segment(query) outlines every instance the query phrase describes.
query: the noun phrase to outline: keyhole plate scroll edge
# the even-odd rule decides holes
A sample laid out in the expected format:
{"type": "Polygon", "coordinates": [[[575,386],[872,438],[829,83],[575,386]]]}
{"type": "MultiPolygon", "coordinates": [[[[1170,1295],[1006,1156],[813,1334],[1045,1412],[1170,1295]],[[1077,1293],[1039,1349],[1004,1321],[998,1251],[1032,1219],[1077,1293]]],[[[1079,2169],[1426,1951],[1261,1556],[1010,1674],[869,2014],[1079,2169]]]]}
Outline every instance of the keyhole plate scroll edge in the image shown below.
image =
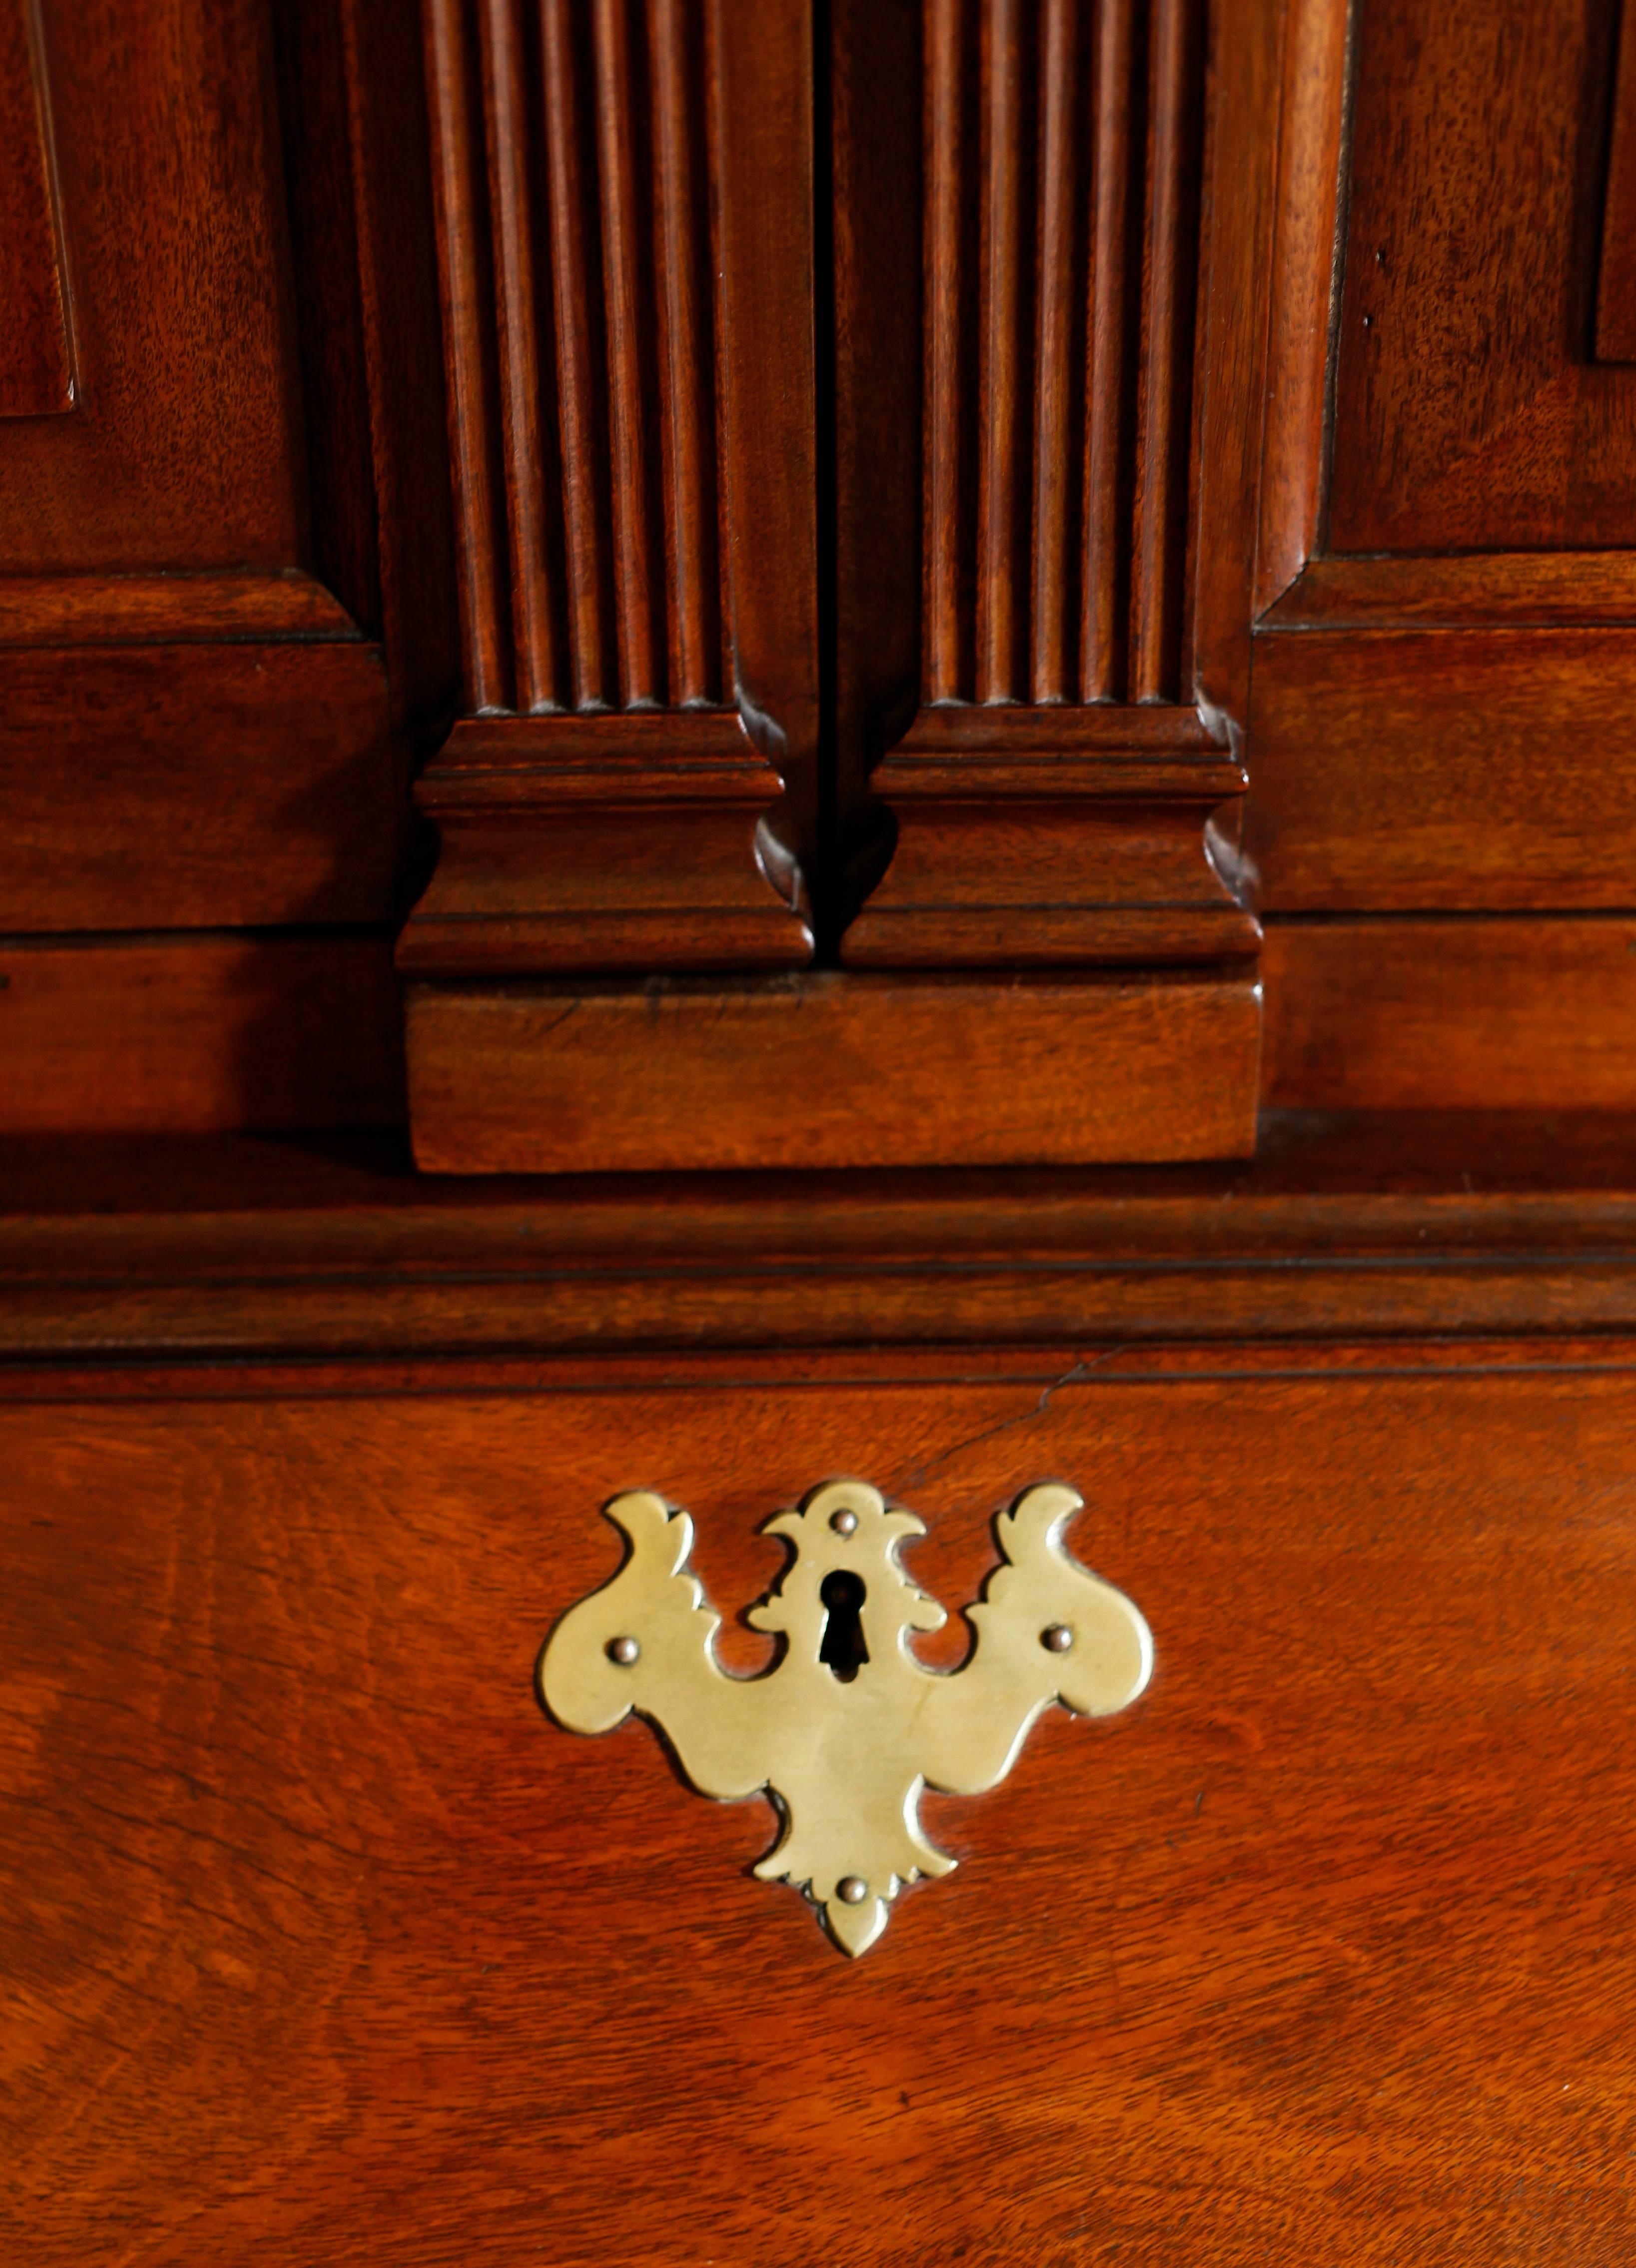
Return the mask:
{"type": "Polygon", "coordinates": [[[1084,1501],[1072,1486],[1050,1482],[1026,1488],[994,1522],[1001,1560],[967,1613],[977,1636],[973,1653],[957,1673],[930,1672],[910,1652],[910,1633],[941,1627],[946,1613],[898,1564],[902,1543],[926,1531],[922,1521],[862,1480],[828,1480],[762,1527],[792,1544],[793,1558],[746,1617],[753,1627],[785,1636],[785,1652],[771,1669],[745,1679],[723,1670],[713,1645],[721,1620],[690,1568],[693,1520],[651,1491],[627,1491],[605,1507],[629,1549],[615,1575],[564,1614],[542,1652],[538,1681],[547,1711],[567,1731],[597,1735],[636,1712],[660,1727],[693,1787],[718,1801],[769,1796],[783,1824],[780,1840],[754,1872],[802,1889],[840,1950],[859,1955],[878,1939],[904,1884],[951,1872],[956,1861],[932,1843],[917,1818],[921,1788],[975,1796],[1007,1777],[1035,1719],[1055,1703],[1079,1715],[1109,1716],[1134,1702],[1151,1677],[1154,1646],[1146,1620],[1132,1601],[1066,1552],[1060,1533],[1084,1501]],[[839,1675],[824,1653],[831,1614],[823,1588],[838,1573],[860,1583],[852,1675],[839,1675]]]}

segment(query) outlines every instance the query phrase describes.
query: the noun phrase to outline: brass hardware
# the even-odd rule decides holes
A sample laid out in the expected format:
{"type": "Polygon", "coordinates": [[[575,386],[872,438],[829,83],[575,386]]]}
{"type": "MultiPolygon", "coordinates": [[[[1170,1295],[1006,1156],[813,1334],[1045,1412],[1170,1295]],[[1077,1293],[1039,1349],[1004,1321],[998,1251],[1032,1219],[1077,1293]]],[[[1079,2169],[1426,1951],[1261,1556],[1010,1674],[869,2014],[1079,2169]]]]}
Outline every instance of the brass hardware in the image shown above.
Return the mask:
{"type": "Polygon", "coordinates": [[[922,1787],[975,1795],[1006,1778],[1034,1720],[1055,1701],[1078,1714],[1108,1715],[1129,1705],[1148,1684],[1154,1653],[1148,1625],[1133,1603],[1064,1551],[1060,1533],[1083,1501],[1072,1488],[1050,1483],[1028,1489],[994,1523],[1002,1561],[968,1613],[978,1639],[968,1663],[952,1675],[925,1670],[908,1648],[909,1631],[936,1630],[947,1616],[899,1565],[897,1550],[925,1525],[862,1482],[831,1481],[764,1526],[793,1543],[795,1557],[747,1619],[757,1628],[785,1635],[787,1648],[772,1669],[750,1679],[728,1675],[716,1661],[712,1643],[721,1621],[688,1568],[693,1523],[649,1491],[621,1494],[605,1510],[631,1548],[617,1574],[565,1615],[545,1647],[539,1671],[542,1699],[559,1725],[583,1734],[609,1731],[635,1709],[663,1729],[694,1789],[723,1801],[767,1793],[780,1808],[784,1833],[754,1872],[803,1889],[842,1951],[861,1955],[885,1928],[890,1904],[906,1881],[950,1873],[957,1863],[929,1842],[916,1816],[922,1787]],[[847,1624],[847,1645],[837,1646],[831,1624],[847,1624]]]}

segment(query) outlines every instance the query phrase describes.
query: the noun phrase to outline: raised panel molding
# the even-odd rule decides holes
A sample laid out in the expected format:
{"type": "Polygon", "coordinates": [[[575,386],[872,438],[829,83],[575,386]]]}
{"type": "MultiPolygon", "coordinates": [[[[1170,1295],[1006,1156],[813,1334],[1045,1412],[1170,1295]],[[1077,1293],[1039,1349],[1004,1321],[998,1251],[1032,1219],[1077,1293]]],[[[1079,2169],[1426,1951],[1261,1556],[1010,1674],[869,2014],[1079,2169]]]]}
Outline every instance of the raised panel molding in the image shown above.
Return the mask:
{"type": "Polygon", "coordinates": [[[800,907],[816,844],[818,724],[810,270],[781,257],[781,201],[790,202],[797,253],[810,238],[811,34],[804,7],[781,6],[767,33],[745,42],[708,0],[431,0],[426,33],[467,714],[422,782],[420,798],[442,837],[437,880],[405,934],[401,965],[420,976],[480,966],[493,974],[781,966],[808,959],[811,942],[800,907]]]}
{"type": "Polygon", "coordinates": [[[1189,616],[1189,501],[1202,158],[1205,11],[1192,0],[1053,0],[1037,11],[1014,0],[932,0],[926,12],[923,258],[924,620],[921,717],[873,777],[898,824],[896,857],[844,939],[843,958],[856,967],[1199,961],[1254,954],[1259,931],[1234,888],[1233,821],[1212,821],[1245,787],[1225,723],[1207,727],[1194,707],[1194,637],[1189,616]]]}
{"type": "Polygon", "coordinates": [[[0,417],[60,414],[76,407],[76,379],[48,92],[37,0],[0,0],[0,305],[5,311],[0,331],[0,417]]]}

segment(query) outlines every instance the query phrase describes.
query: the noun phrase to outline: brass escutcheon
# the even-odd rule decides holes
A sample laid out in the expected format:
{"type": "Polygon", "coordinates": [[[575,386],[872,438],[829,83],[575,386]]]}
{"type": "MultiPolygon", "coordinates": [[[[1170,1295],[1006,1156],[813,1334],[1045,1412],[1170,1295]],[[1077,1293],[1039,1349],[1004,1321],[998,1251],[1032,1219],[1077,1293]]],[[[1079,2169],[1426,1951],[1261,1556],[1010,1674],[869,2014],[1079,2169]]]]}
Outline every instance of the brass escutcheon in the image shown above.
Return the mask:
{"type": "Polygon", "coordinates": [[[906,1881],[950,1873],[957,1862],[930,1842],[916,1815],[922,1787],[969,1795],[994,1787],[1009,1774],[1031,1725],[1054,1702],[1080,1715],[1110,1715],[1133,1702],[1150,1677],[1154,1649],[1146,1620],[1130,1600],[1066,1553],[1060,1534],[1083,1500],[1070,1486],[1031,1486],[994,1522],[1002,1562],[968,1612],[977,1645],[959,1671],[928,1671],[910,1652],[909,1632],[939,1628],[946,1614],[898,1565],[899,1547],[925,1525],[862,1481],[833,1480],[764,1525],[793,1545],[793,1559],[748,1618],[755,1628],[784,1635],[787,1648],[772,1669],[747,1678],[723,1672],[713,1650],[720,1620],[689,1568],[692,1520],[649,1491],[621,1494],[605,1510],[631,1548],[617,1574],[564,1615],[542,1653],[539,1683],[547,1712],[567,1730],[599,1734],[637,1711],[661,1728],[695,1790],[720,1800],[768,1795],[783,1819],[781,1839],[754,1871],[803,1889],[840,1950],[862,1955],[884,1930],[891,1903],[906,1881]]]}

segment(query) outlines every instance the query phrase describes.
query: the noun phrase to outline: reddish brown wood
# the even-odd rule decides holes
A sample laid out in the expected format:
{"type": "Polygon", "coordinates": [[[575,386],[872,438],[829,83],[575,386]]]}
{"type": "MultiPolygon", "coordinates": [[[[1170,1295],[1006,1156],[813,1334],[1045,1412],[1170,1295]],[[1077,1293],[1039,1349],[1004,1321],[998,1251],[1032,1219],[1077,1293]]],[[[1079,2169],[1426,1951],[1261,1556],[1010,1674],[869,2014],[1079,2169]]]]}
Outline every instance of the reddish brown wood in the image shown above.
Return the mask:
{"type": "Polygon", "coordinates": [[[547,1180],[417,1178],[399,1150],[354,1143],[8,1141],[0,1158],[0,1347],[10,1359],[153,1361],[170,1355],[472,1354],[514,1358],[504,1383],[525,1381],[516,1359],[552,1349],[657,1349],[1039,1344],[1098,1341],[1374,1336],[1384,1333],[1626,1329],[1636,1328],[1636,1204],[1628,1116],[1413,1111],[1350,1117],[1276,1113],[1264,1117],[1256,1158],[1226,1164],[1022,1173],[935,1171],[547,1180]]]}
{"type": "MultiPolygon", "coordinates": [[[[1629,553],[1603,552],[1490,553],[1467,556],[1313,559],[1262,620],[1264,630],[1468,629],[1493,626],[1572,628],[1636,624],[1636,560],[1629,553]]],[[[1554,649],[1559,659],[1575,651],[1571,641],[1554,649]]]]}
{"type": "Polygon", "coordinates": [[[0,17],[0,300],[9,312],[0,340],[0,416],[42,416],[72,410],[76,401],[76,382],[52,132],[50,99],[37,0],[7,0],[0,17]]]}
{"type": "MultiPolygon", "coordinates": [[[[440,313],[431,167],[420,24],[394,0],[345,0],[338,20],[351,203],[350,229],[340,232],[356,263],[356,310],[367,383],[369,462],[349,468],[354,489],[367,471],[360,516],[366,521],[380,612],[359,617],[380,634],[389,658],[388,692],[401,774],[425,750],[458,704],[461,669],[453,516],[446,463],[446,422],[440,374],[440,313]]],[[[319,26],[333,25],[333,13],[312,0],[319,26]]]]}
{"type": "Polygon", "coordinates": [[[1625,1111],[1636,1104],[1636,923],[1610,917],[1346,921],[1269,923],[1264,956],[1268,1017],[1264,1093],[1270,1106],[1317,1109],[1534,1109],[1625,1111]]]}
{"type": "Polygon", "coordinates": [[[1250,977],[1092,977],[1005,983],[1001,977],[856,977],[794,976],[725,984],[708,981],[482,992],[409,987],[407,1034],[415,1156],[429,1173],[576,1173],[745,1166],[1002,1166],[1006,1163],[1089,1163],[1116,1157],[1235,1157],[1253,1148],[1260,999],[1250,977]],[[1102,1059],[1120,1064],[1118,1079],[1091,1085],[1062,1067],[1102,1059]]]}
{"type": "Polygon", "coordinates": [[[511,586],[516,707],[525,713],[556,708],[559,670],[553,578],[547,555],[540,394],[542,375],[535,303],[536,247],[526,166],[529,150],[525,106],[529,83],[522,0],[487,0],[478,11],[481,48],[483,113],[488,123],[488,197],[493,217],[495,317],[511,586]]]}
{"type": "Polygon", "coordinates": [[[1031,637],[1031,696],[1038,703],[1071,698],[1067,562],[1069,487],[1062,470],[1071,460],[1073,346],[1076,276],[1075,191],[1079,179],[1073,148],[1079,15],[1078,0],[1046,0],[1040,25],[1039,185],[1033,440],[1033,557],[1030,615],[1031,637]]]}
{"type": "Polygon", "coordinates": [[[988,4],[967,14],[950,0],[926,17],[926,623],[921,718],[873,776],[899,828],[894,860],[844,936],[842,961],[855,967],[1031,966],[1227,958],[1254,949],[1256,924],[1238,901],[1231,823],[1211,823],[1243,783],[1235,763],[1087,764],[1086,749],[1221,746],[1173,696],[1192,667],[1183,659],[1203,24],[1190,8],[1052,5],[1035,15],[988,4]],[[1127,722],[1149,703],[1158,711],[1157,739],[1127,722]]]}
{"type": "MultiPolygon", "coordinates": [[[[809,957],[811,934],[768,885],[800,897],[791,849],[771,834],[781,774],[796,782],[808,850],[816,850],[816,642],[786,637],[785,574],[811,633],[813,611],[811,372],[811,146],[783,131],[811,92],[811,54],[790,11],[727,34],[724,62],[707,48],[692,0],[655,0],[640,30],[623,0],[583,11],[547,0],[538,18],[540,93],[532,85],[535,44],[512,0],[485,0],[481,114],[498,234],[489,298],[447,325],[451,386],[459,395],[461,357],[496,351],[504,394],[509,539],[481,512],[466,517],[466,541],[509,584],[517,703],[535,721],[460,726],[421,781],[420,803],[439,828],[439,868],[401,944],[401,965],[421,976],[783,966],[809,957]],[[742,705],[759,755],[719,698],[718,478],[741,461],[742,578],[761,680],[742,705]],[[787,298],[787,333],[805,305],[805,394],[790,398],[762,286],[770,276],[787,298]],[[710,88],[745,47],[744,69],[782,73],[783,118],[710,88]],[[764,516],[781,493],[806,513],[806,552],[788,560],[764,516]],[[781,684],[811,680],[803,755],[787,739],[781,684]],[[766,246],[754,234],[779,170],[789,178],[785,234],[766,246]],[[717,440],[714,316],[735,374],[717,440]],[[711,253],[710,179],[721,209],[722,261],[711,253]],[[751,199],[742,245],[727,207],[751,199]],[[800,450],[785,454],[803,416],[806,492],[800,450]],[[786,271],[790,240],[808,265],[786,271]],[[536,299],[548,276],[550,318],[536,299]]],[[[463,0],[448,35],[472,43],[463,0]]]]}
{"type": "Polygon", "coordinates": [[[649,482],[642,373],[644,308],[638,271],[635,94],[625,0],[593,0],[593,48],[608,376],[613,543],[620,703],[627,707],[645,707],[658,699],[663,678],[656,673],[649,482]]]}
{"type": "Polygon", "coordinates": [[[730,711],[462,723],[420,782],[420,804],[440,827],[440,864],[398,945],[400,968],[418,977],[525,975],[540,970],[605,971],[803,965],[811,955],[811,937],[771,894],[753,859],[754,836],[780,784],[730,711]]]}
{"type": "Polygon", "coordinates": [[[1596,259],[1614,9],[1509,11],[1479,0],[1390,0],[1361,14],[1329,520],[1329,546],[1339,552],[1628,546],[1636,534],[1632,479],[1632,373],[1593,361],[1596,259]]]}
{"type": "Polygon", "coordinates": [[[0,560],[11,572],[304,565],[308,559],[301,400],[273,49],[268,11],[248,0],[155,0],[134,17],[114,0],[99,0],[60,23],[55,8],[47,21],[52,129],[62,239],[72,258],[74,350],[80,398],[73,416],[9,418],[0,424],[0,560]]]}
{"type": "Polygon", "coordinates": [[[0,577],[0,646],[58,648],[122,644],[186,644],[304,639],[328,643],[361,639],[362,634],[331,591],[297,570],[278,573],[0,577]]]}
{"type": "Polygon", "coordinates": [[[922,636],[921,399],[926,371],[921,334],[921,50],[915,8],[863,0],[833,0],[828,9],[828,280],[816,317],[833,377],[833,450],[819,475],[826,545],[833,548],[824,594],[830,717],[823,758],[830,809],[813,909],[820,954],[833,958],[843,929],[889,860],[893,842],[890,817],[869,792],[869,773],[913,719],[920,692],[922,636]]]}
{"type": "Polygon", "coordinates": [[[715,401],[708,315],[708,225],[700,224],[706,192],[701,116],[693,97],[701,32],[687,0],[651,0],[649,10],[660,277],[657,313],[669,603],[670,681],[672,703],[682,707],[706,705],[719,696],[719,592],[714,538],[715,401]]]}
{"type": "Polygon", "coordinates": [[[400,1042],[389,941],[384,936],[213,932],[87,940],[41,939],[0,940],[0,1046],[8,1071],[0,1086],[0,1133],[203,1134],[243,1128],[295,1129],[400,1124],[404,1114],[400,1042]]]}
{"type": "Polygon", "coordinates": [[[1636,361],[1636,40],[1621,4],[1618,40],[1618,70],[1597,279],[1596,351],[1600,360],[1617,362],[1636,361]]]}
{"type": "Polygon", "coordinates": [[[716,319],[720,360],[723,519],[734,695],[751,738],[783,778],[786,792],[762,836],[762,853],[775,887],[796,909],[811,898],[804,871],[817,866],[820,831],[820,692],[812,204],[814,173],[813,32],[809,0],[767,0],[749,15],[729,0],[707,0],[709,129],[717,203],[713,241],[720,277],[716,319]]]}
{"type": "Polygon", "coordinates": [[[1273,910],[1612,908],[1629,904],[1636,818],[1629,769],[1636,754],[1624,681],[1636,649],[1629,630],[1590,629],[1280,636],[1258,641],[1255,670],[1247,843],[1261,877],[1264,905],[1273,910]]]}
{"type": "Polygon", "coordinates": [[[899,848],[889,872],[847,935],[847,961],[856,967],[1050,967],[1078,963],[1224,960],[1255,953],[1260,931],[1222,871],[1231,863],[1209,826],[1212,814],[1243,794],[1245,774],[1201,729],[1195,711],[1099,708],[928,709],[877,777],[899,818],[899,848]]]}
{"type": "Polygon", "coordinates": [[[433,0],[425,13],[428,91],[443,291],[451,465],[456,499],[461,619],[467,702],[475,711],[510,708],[513,696],[503,612],[505,599],[496,546],[501,512],[492,387],[492,343],[485,313],[492,288],[487,271],[481,120],[479,109],[473,37],[464,0],[433,0]]]}
{"type": "Polygon", "coordinates": [[[9,821],[0,838],[0,900],[11,931],[107,930],[314,920],[377,921],[392,915],[400,847],[400,817],[379,649],[355,642],[210,644],[139,644],[0,653],[0,798],[9,821]]]}
{"type": "Polygon", "coordinates": [[[584,187],[585,154],[575,57],[574,15],[563,0],[543,0],[540,12],[554,305],[556,334],[565,551],[569,582],[574,706],[585,711],[607,705],[613,697],[603,620],[605,534],[597,482],[603,443],[592,360],[591,278],[596,269],[586,247],[596,240],[584,187]]]}
{"type": "Polygon", "coordinates": [[[1338,252],[1337,231],[1345,113],[1348,0],[1294,0],[1285,31],[1278,149],[1277,217],[1270,295],[1270,376],[1267,392],[1254,604],[1259,616],[1287,590],[1317,548],[1326,449],[1325,414],[1338,252]]]}
{"type": "Polygon", "coordinates": [[[925,87],[926,585],[927,593],[925,695],[931,703],[960,699],[967,677],[962,650],[963,394],[963,303],[969,287],[961,195],[968,165],[965,146],[968,11],[964,0],[928,0],[925,16],[925,87]]]}
{"type": "Polygon", "coordinates": [[[1196,416],[1184,671],[1188,692],[1226,733],[1243,732],[1248,720],[1253,586],[1268,384],[1268,289],[1273,263],[1283,13],[1280,0],[1217,0],[1208,55],[1194,397],[1196,416]]]}
{"type": "Polygon", "coordinates": [[[1633,1402],[1627,1345],[1549,1349],[1473,1355],[1401,1348],[1362,1361],[1157,1354],[1075,1379],[1072,1352],[989,1371],[752,1365],[598,1381],[540,1370],[531,1391],[358,1395],[340,1371],[281,1401],[253,1373],[193,1403],[11,1406],[4,1422],[8,2038],[23,2073],[9,2139],[14,2240],[44,2264],[138,2242],[156,2259],[321,2258],[341,2227],[360,2261],[409,2264],[447,2228],[468,2260],[791,2257],[812,2246],[858,2264],[934,2260],[950,2237],[998,2263],[1048,2258],[1071,2214],[1082,2248],[1165,2255],[1190,2223],[1247,2260],[1398,2262],[1427,2223],[1458,2228],[1464,2260],[1570,2268],[1630,2248],[1623,2140],[1636,2098],[1626,1935],[1632,1781],[1626,1666],[1636,1570],[1622,1520],[1633,1402]],[[906,1896],[882,1945],[844,1970],[790,1894],[746,1878],[776,1828],[765,1805],[708,1806],[678,1786],[644,1730],[584,1742],[549,1727],[531,1691],[540,1636],[618,1556],[597,1505],[635,1479],[689,1505],[730,1659],[751,1668],[766,1646],[730,1619],[776,1570],[758,1522],[837,1462],[872,1475],[933,1523],[909,1556],[916,1580],[957,1609],[993,1565],[989,1516],[1024,1475],[1062,1474],[1090,1496],[1071,1546],[1144,1607],[1157,1638],[1156,1680],[1136,1711],[1101,1727],[1049,1717],[1001,1791],[928,1808],[961,1869],[906,1896]]]}
{"type": "Polygon", "coordinates": [[[1012,702],[1020,689],[1015,593],[1019,578],[1017,488],[1019,414],[1019,305],[1023,278],[1023,92],[1024,11],[1020,0],[989,0],[982,13],[981,85],[980,326],[978,368],[977,632],[974,697],[979,703],[1012,702]]]}
{"type": "Polygon", "coordinates": [[[1127,307],[1130,293],[1127,217],[1133,99],[1133,0],[1104,0],[1096,16],[1093,200],[1088,327],[1087,426],[1084,514],[1086,551],[1082,633],[1081,690],[1087,703],[1117,697],[1125,681],[1123,647],[1127,593],[1121,571],[1120,523],[1130,490],[1126,468],[1128,386],[1127,307]]]}
{"type": "Polygon", "coordinates": [[[1175,700],[1181,692],[1180,643],[1184,587],[1199,128],[1196,115],[1203,20],[1190,0],[1151,0],[1140,377],[1138,381],[1130,614],[1129,697],[1137,702],[1175,700]]]}
{"type": "Polygon", "coordinates": [[[803,974],[765,980],[478,991],[411,987],[407,999],[411,1114],[417,1162],[429,1172],[544,1171],[1064,1162],[1243,1154],[1253,1147],[1260,1000],[1251,977],[1065,978],[1024,984],[954,976],[891,979],[803,974]]]}

